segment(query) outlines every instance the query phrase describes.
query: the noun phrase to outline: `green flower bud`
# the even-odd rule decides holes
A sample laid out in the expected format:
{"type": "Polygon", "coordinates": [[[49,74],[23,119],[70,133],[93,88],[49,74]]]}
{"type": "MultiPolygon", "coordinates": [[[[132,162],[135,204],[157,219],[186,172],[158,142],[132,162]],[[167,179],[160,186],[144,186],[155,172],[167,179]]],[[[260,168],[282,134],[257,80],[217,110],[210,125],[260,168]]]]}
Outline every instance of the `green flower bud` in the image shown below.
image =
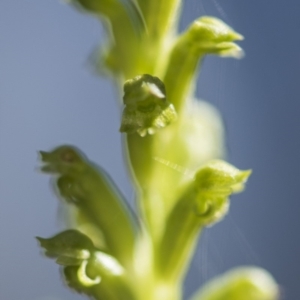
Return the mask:
{"type": "Polygon", "coordinates": [[[196,212],[199,216],[203,225],[210,225],[222,219],[227,213],[229,206],[228,196],[233,193],[235,193],[243,190],[246,181],[250,175],[252,171],[241,171],[226,162],[219,160],[215,160],[208,163],[197,172],[195,176],[194,188],[196,203],[196,212]]]}
{"type": "Polygon", "coordinates": [[[78,275],[77,278],[81,285],[88,287],[100,283],[100,277],[98,276],[94,279],[89,278],[86,273],[86,267],[89,260],[93,251],[95,251],[94,246],[91,240],[85,235],[76,230],[68,230],[54,236],[53,238],[45,239],[38,237],[37,238],[41,246],[46,250],[45,253],[48,257],[52,258],[56,258],[56,262],[60,265],[67,267],[70,266],[76,266],[78,275]]]}
{"type": "Polygon", "coordinates": [[[241,48],[232,41],[238,40],[242,40],[243,36],[234,31],[233,29],[219,19],[211,17],[202,17],[195,21],[191,26],[186,33],[186,38],[196,50],[203,53],[207,53],[216,54],[222,56],[229,56],[237,58],[241,57],[243,53],[241,48]]]}
{"type": "Polygon", "coordinates": [[[177,40],[173,47],[165,75],[164,80],[166,87],[169,92],[169,96],[177,111],[179,112],[183,106],[183,104],[191,92],[194,87],[198,64],[206,54],[212,54],[229,57],[240,58],[243,53],[240,47],[232,41],[244,39],[241,35],[237,33],[230,27],[220,20],[210,17],[202,17],[195,21],[177,40]]]}
{"type": "Polygon", "coordinates": [[[275,281],[269,273],[261,268],[253,267],[239,267],[224,274],[214,279],[206,285],[198,292],[193,296],[191,300],[275,300],[279,299],[279,289],[275,281]]]}
{"type": "Polygon", "coordinates": [[[184,267],[189,260],[196,244],[197,238],[200,230],[206,226],[210,226],[219,221],[226,215],[229,207],[229,201],[228,196],[233,193],[241,190],[251,171],[241,171],[221,160],[216,160],[208,163],[201,168],[196,174],[193,180],[187,185],[186,189],[180,197],[170,214],[166,222],[166,226],[159,251],[160,253],[160,265],[164,267],[162,271],[165,277],[171,275],[176,277],[181,276],[185,270],[184,267]]]}
{"type": "Polygon", "coordinates": [[[146,31],[143,17],[141,14],[136,2],[131,0],[65,0],[80,10],[92,14],[99,20],[103,21],[103,25],[107,32],[108,42],[105,47],[101,47],[100,54],[104,51],[106,55],[99,55],[93,59],[97,64],[97,72],[98,71],[107,73],[107,71],[117,77],[122,77],[129,78],[136,74],[136,66],[139,65],[137,58],[140,52],[140,43],[142,36],[146,31]],[[101,66],[101,70],[98,69],[101,66]]]}
{"type": "Polygon", "coordinates": [[[74,277],[67,276],[69,283],[78,289],[84,291],[85,289],[99,284],[102,278],[107,282],[109,282],[116,277],[122,276],[125,271],[123,267],[114,257],[98,250],[94,246],[90,238],[78,231],[71,229],[58,234],[50,238],[46,239],[38,237],[37,238],[41,246],[45,249],[45,253],[48,257],[56,259],[57,263],[65,267],[65,270],[73,270],[73,272],[68,274],[74,277]]]}
{"type": "Polygon", "coordinates": [[[159,78],[146,74],[135,77],[125,82],[124,89],[124,96],[123,98],[125,106],[123,113],[120,131],[123,132],[132,133],[136,132],[141,136],[145,136],[148,134],[154,134],[157,130],[165,127],[175,120],[177,116],[173,105],[166,100],[166,93],[164,84],[159,78]]]}
{"type": "Polygon", "coordinates": [[[90,224],[101,231],[107,251],[126,265],[131,260],[135,241],[135,230],[132,216],[126,206],[121,194],[106,173],[100,168],[98,168],[91,162],[76,148],[69,146],[61,146],[50,152],[40,152],[43,164],[41,170],[47,173],[54,173],[56,181],[56,187],[61,197],[69,203],[75,205],[77,209],[76,223],[80,226],[84,223],[90,224]]]}

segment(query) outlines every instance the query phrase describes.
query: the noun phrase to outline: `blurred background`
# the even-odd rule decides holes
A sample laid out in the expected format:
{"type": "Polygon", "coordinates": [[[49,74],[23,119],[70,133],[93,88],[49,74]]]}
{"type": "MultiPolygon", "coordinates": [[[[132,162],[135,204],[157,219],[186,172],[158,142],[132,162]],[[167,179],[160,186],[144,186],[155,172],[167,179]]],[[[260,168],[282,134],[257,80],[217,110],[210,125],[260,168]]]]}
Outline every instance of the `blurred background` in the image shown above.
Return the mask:
{"type": "MultiPolygon", "coordinates": [[[[58,1],[0,0],[0,249],[0,300],[77,300],[85,298],[66,289],[61,282],[57,265],[41,256],[34,236],[48,237],[58,232],[61,227],[59,219],[58,203],[50,189],[48,177],[38,172],[37,150],[48,150],[60,144],[70,143],[80,147],[87,155],[110,173],[127,197],[133,199],[133,193],[124,168],[121,151],[121,139],[118,131],[120,112],[116,103],[117,94],[108,80],[94,75],[89,68],[88,57],[103,38],[103,32],[98,22],[58,1]]],[[[228,160],[241,169],[252,168],[253,172],[245,193],[233,197],[230,213],[223,222],[205,232],[185,284],[185,295],[190,295],[198,286],[212,277],[238,265],[258,265],[270,271],[281,286],[282,299],[293,300],[300,299],[300,133],[300,4],[298,0],[283,1],[211,0],[185,0],[181,28],[185,28],[192,20],[204,14],[219,17],[247,38],[241,44],[246,53],[245,59],[238,60],[209,57],[205,60],[199,77],[198,96],[216,105],[223,115],[226,128],[228,160]]]]}

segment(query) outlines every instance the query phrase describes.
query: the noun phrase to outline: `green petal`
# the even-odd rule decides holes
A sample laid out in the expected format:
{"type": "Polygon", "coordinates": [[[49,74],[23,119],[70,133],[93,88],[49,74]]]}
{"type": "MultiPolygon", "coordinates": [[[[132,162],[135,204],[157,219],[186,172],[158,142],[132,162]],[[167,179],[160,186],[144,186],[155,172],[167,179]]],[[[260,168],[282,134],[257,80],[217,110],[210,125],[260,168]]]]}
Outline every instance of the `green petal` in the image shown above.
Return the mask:
{"type": "Polygon", "coordinates": [[[94,251],[94,247],[93,243],[87,236],[76,230],[68,230],[54,236],[50,238],[46,239],[39,237],[36,238],[40,243],[41,247],[45,249],[45,254],[50,257],[57,258],[57,263],[63,265],[79,265],[83,259],[84,260],[89,259],[92,251],[94,251]]]}
{"type": "Polygon", "coordinates": [[[88,276],[86,272],[86,268],[88,263],[89,262],[85,260],[84,262],[83,260],[80,266],[77,271],[77,273],[78,279],[81,284],[86,287],[90,287],[96,285],[100,283],[101,279],[99,276],[97,276],[93,279],[88,276]]]}

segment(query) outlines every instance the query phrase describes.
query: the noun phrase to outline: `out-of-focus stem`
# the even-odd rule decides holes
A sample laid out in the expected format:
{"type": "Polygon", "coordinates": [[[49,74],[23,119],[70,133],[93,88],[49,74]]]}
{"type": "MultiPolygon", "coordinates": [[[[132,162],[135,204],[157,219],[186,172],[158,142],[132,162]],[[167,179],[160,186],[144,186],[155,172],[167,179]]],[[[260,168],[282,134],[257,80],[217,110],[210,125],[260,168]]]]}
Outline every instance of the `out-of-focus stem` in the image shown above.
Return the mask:
{"type": "Polygon", "coordinates": [[[198,63],[200,62],[203,57],[203,55],[186,42],[184,35],[179,40],[175,46],[171,54],[169,62],[167,71],[165,75],[164,81],[169,98],[171,102],[179,113],[181,111],[185,103],[185,99],[189,97],[187,96],[192,93],[194,84],[196,79],[195,74],[197,70],[198,63]]]}
{"type": "Polygon", "coordinates": [[[175,31],[177,28],[177,24],[178,16],[181,4],[181,0],[138,0],[140,6],[144,16],[146,22],[147,28],[148,33],[151,39],[160,39],[165,36],[167,32],[171,31],[175,31]]]}
{"type": "Polygon", "coordinates": [[[168,219],[168,223],[163,236],[157,253],[161,276],[172,279],[176,281],[182,279],[194,251],[201,227],[199,219],[196,214],[192,203],[183,198],[176,206],[168,219]]]}

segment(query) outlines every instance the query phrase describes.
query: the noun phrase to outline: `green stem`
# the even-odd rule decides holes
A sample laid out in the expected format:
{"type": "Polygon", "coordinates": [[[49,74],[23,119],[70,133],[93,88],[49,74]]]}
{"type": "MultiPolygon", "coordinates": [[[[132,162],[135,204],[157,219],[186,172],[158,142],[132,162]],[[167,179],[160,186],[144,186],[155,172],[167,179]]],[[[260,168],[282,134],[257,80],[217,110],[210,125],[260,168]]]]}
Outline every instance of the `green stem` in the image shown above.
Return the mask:
{"type": "Polygon", "coordinates": [[[181,280],[186,271],[191,258],[194,252],[198,237],[201,230],[199,219],[195,212],[195,208],[194,203],[183,197],[174,208],[167,221],[167,225],[157,254],[158,258],[158,263],[162,277],[171,278],[174,280],[181,280]]]}
{"type": "Polygon", "coordinates": [[[195,76],[199,62],[202,60],[203,56],[186,41],[184,36],[179,39],[171,54],[166,73],[163,81],[165,83],[169,101],[175,106],[177,112],[180,113],[188,97],[193,91],[195,80],[195,76]]]}
{"type": "Polygon", "coordinates": [[[144,16],[147,26],[149,36],[155,39],[160,39],[164,37],[170,30],[175,31],[177,27],[177,22],[181,4],[181,0],[138,0],[140,6],[144,16]]]}
{"type": "Polygon", "coordinates": [[[151,179],[149,182],[149,179],[153,178],[154,167],[152,155],[153,149],[154,136],[150,136],[142,137],[137,134],[127,134],[127,148],[135,185],[138,192],[137,200],[137,204],[139,208],[144,222],[152,237],[157,236],[157,229],[161,228],[161,226],[157,226],[157,221],[160,222],[161,218],[157,214],[157,208],[163,203],[163,199],[155,197],[152,193],[151,179]]]}

